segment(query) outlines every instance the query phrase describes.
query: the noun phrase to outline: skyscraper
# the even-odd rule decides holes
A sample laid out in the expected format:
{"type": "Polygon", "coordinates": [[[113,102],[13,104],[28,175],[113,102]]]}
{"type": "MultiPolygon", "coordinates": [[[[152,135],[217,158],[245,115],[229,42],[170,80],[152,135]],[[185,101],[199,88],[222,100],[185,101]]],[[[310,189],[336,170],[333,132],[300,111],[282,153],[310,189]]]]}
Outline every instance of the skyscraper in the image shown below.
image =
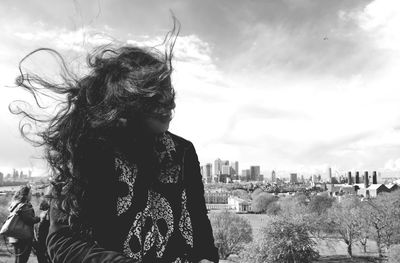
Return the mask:
{"type": "Polygon", "coordinates": [[[234,178],[232,179],[238,179],[239,175],[239,162],[237,161],[232,161],[230,164],[231,169],[230,173],[234,178]]]}
{"type": "Polygon", "coordinates": [[[246,181],[250,181],[250,169],[246,169],[242,170],[242,180],[246,181]]]}
{"type": "Polygon", "coordinates": [[[231,174],[231,167],[229,165],[223,164],[221,168],[221,174],[230,176],[231,174]]]}
{"type": "Polygon", "coordinates": [[[222,168],[222,160],[218,158],[218,160],[217,158],[214,162],[214,174],[217,175],[221,174],[222,168]]]}
{"type": "Polygon", "coordinates": [[[211,183],[212,181],[212,164],[210,163],[208,163],[203,166],[202,167],[202,172],[203,178],[206,183],[211,183]]]}
{"type": "Polygon", "coordinates": [[[219,158],[217,158],[214,162],[214,174],[217,175],[222,173],[222,165],[229,165],[229,161],[223,160],[222,160],[219,158]]]}
{"type": "Polygon", "coordinates": [[[273,170],[271,174],[271,182],[276,182],[276,174],[274,170],[273,170]]]}
{"type": "Polygon", "coordinates": [[[250,179],[251,181],[255,181],[259,179],[260,173],[260,166],[250,166],[250,179]]]}
{"type": "Polygon", "coordinates": [[[290,183],[297,183],[298,182],[297,179],[297,173],[291,173],[290,176],[290,183]]]}
{"type": "Polygon", "coordinates": [[[327,182],[332,183],[332,170],[330,166],[328,169],[328,175],[329,181],[327,182]]]}

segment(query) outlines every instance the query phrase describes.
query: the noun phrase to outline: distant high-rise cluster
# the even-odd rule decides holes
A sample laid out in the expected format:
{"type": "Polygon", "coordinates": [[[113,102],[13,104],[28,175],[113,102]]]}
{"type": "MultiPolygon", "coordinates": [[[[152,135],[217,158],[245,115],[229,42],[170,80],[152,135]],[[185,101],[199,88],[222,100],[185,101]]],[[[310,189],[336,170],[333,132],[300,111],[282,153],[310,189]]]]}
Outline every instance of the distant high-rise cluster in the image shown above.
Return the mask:
{"type": "Polygon", "coordinates": [[[212,164],[213,163],[208,163],[202,166],[201,165],[201,170],[204,182],[207,183],[212,183],[223,182],[225,183],[231,180],[238,180],[239,178],[239,162],[237,161],[233,161],[231,162],[227,160],[222,160],[218,158],[214,162],[214,168],[212,164]]]}
{"type": "Polygon", "coordinates": [[[260,171],[260,166],[255,165],[248,168],[250,169],[243,169],[240,174],[238,161],[233,161],[223,160],[219,158],[214,161],[214,165],[211,163],[207,163],[201,167],[201,171],[204,183],[225,183],[237,181],[263,181],[264,177],[260,171]]]}
{"type": "Polygon", "coordinates": [[[26,174],[22,171],[23,170],[19,171],[15,169],[13,169],[12,179],[15,181],[20,180],[25,180],[29,178],[31,174],[31,172],[30,170],[28,174],[26,174]]]}

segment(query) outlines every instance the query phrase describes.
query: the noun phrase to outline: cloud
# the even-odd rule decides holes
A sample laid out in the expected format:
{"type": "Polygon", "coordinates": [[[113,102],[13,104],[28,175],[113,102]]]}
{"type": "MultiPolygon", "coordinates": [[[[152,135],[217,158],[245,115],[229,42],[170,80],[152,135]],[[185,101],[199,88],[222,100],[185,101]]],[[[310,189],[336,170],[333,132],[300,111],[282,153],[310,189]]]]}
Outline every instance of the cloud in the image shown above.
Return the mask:
{"type": "MultiPolygon", "coordinates": [[[[400,65],[397,30],[400,11],[396,1],[382,0],[340,0],[220,1],[151,1],[140,4],[132,2],[120,3],[102,2],[101,15],[97,17],[97,4],[93,1],[79,2],[80,12],[71,12],[72,5],[54,6],[51,1],[19,6],[21,16],[10,11],[13,23],[6,15],[1,26],[3,31],[0,52],[5,62],[0,64],[1,81],[10,80],[16,73],[8,65],[17,65],[18,59],[35,47],[50,46],[67,55],[85,54],[91,47],[111,41],[110,34],[124,43],[154,46],[162,42],[171,25],[168,15],[168,8],[172,7],[182,24],[182,32],[175,45],[173,83],[177,93],[177,107],[171,130],[193,141],[202,161],[219,158],[240,160],[241,165],[261,164],[263,170],[267,168],[296,171],[324,170],[328,165],[338,170],[368,167],[383,167],[387,160],[396,160],[400,155],[398,127],[400,118],[399,102],[400,98],[398,69],[400,65]],[[76,17],[70,23],[64,12],[76,17]]],[[[2,103],[18,95],[2,92],[2,103]]],[[[7,122],[6,113],[0,112],[1,121],[7,122]]],[[[5,132],[3,142],[11,141],[5,132]]],[[[14,1],[9,5],[19,7],[14,1]]],[[[17,157],[12,152],[10,160],[17,157]]]]}
{"type": "Polygon", "coordinates": [[[389,159],[384,165],[384,169],[391,171],[400,171],[400,158],[396,159],[389,159]]]}
{"type": "Polygon", "coordinates": [[[115,40],[106,32],[111,29],[108,27],[104,28],[103,31],[88,27],[82,27],[76,30],[69,30],[65,28],[51,27],[42,23],[38,23],[38,26],[26,28],[24,31],[16,32],[13,35],[23,41],[28,41],[45,44],[46,46],[50,46],[57,50],[64,51],[69,51],[82,52],[86,51],[90,48],[102,45],[110,44],[115,40]]]}
{"type": "Polygon", "coordinates": [[[357,18],[359,23],[360,27],[366,31],[374,35],[375,40],[378,46],[383,49],[389,49],[393,50],[400,51],[400,38],[399,34],[397,34],[400,23],[400,3],[395,0],[376,0],[371,3],[365,7],[363,11],[359,13],[357,18]]]}

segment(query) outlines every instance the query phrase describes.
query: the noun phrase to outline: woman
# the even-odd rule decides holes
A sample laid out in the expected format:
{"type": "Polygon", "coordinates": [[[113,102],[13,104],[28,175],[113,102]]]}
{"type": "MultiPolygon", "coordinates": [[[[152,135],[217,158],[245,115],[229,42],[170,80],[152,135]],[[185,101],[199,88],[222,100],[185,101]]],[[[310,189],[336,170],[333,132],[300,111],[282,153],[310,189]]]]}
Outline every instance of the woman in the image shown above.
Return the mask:
{"type": "Polygon", "coordinates": [[[32,249],[33,233],[34,224],[38,223],[40,219],[35,216],[34,210],[30,202],[32,196],[31,194],[31,190],[29,186],[22,186],[15,194],[9,207],[9,211],[12,212],[16,209],[18,210],[18,213],[23,222],[29,226],[29,231],[31,231],[31,239],[18,239],[9,237],[9,243],[13,244],[15,252],[15,263],[26,263],[28,260],[32,249]]]}
{"type": "MultiPolygon", "coordinates": [[[[64,67],[64,84],[52,84],[37,76],[22,73],[17,83],[37,96],[44,92],[50,92],[66,95],[57,108],[60,112],[48,121],[49,125],[37,135],[42,137],[41,145],[46,146],[46,157],[54,172],[50,214],[51,225],[47,242],[50,258],[55,262],[219,262],[205,205],[204,192],[198,159],[193,145],[188,141],[167,131],[175,105],[175,93],[171,83],[171,56],[177,33],[175,27],[165,40],[166,52],[162,53],[153,48],[142,48],[130,46],[100,48],[88,58],[89,74],[74,80],[64,67]]],[[[21,110],[17,112],[34,121],[38,118],[21,110]]]]}

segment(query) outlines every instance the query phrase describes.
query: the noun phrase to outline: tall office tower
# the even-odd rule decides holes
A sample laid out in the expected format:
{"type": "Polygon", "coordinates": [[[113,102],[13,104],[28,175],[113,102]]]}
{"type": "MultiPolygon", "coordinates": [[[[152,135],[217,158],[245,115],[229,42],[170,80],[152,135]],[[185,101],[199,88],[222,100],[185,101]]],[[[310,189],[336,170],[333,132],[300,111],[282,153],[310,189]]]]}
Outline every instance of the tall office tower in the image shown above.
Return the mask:
{"type": "Polygon", "coordinates": [[[349,170],[348,175],[348,176],[347,180],[349,185],[352,185],[353,184],[351,172],[349,170]]]}
{"type": "Polygon", "coordinates": [[[239,172],[239,162],[237,161],[233,161],[229,163],[231,164],[230,165],[231,169],[230,174],[234,176],[236,180],[236,177],[238,180],[239,172]]]}
{"type": "Polygon", "coordinates": [[[368,171],[365,171],[364,176],[364,184],[365,188],[368,188],[369,184],[369,182],[368,171]]]}
{"type": "Polygon", "coordinates": [[[4,174],[0,172],[0,184],[2,185],[4,182],[4,174]]]}
{"type": "Polygon", "coordinates": [[[328,173],[329,183],[332,183],[332,170],[330,166],[328,169],[328,173]]]}
{"type": "Polygon", "coordinates": [[[211,163],[207,163],[207,164],[203,166],[203,174],[204,172],[203,176],[206,182],[207,183],[211,183],[212,181],[212,165],[211,163]]]}
{"type": "Polygon", "coordinates": [[[375,171],[373,171],[372,180],[372,184],[377,184],[377,172],[375,171]]]}
{"type": "Polygon", "coordinates": [[[355,183],[358,184],[360,183],[359,171],[356,171],[355,178],[355,183]]]}
{"type": "Polygon", "coordinates": [[[273,170],[271,174],[271,180],[272,182],[276,182],[276,172],[273,170]]]}
{"type": "Polygon", "coordinates": [[[297,183],[297,173],[291,173],[290,176],[290,183],[297,183]]]}
{"type": "Polygon", "coordinates": [[[318,182],[318,178],[317,175],[313,174],[315,175],[312,175],[312,181],[313,183],[317,183],[318,182]]]}
{"type": "Polygon", "coordinates": [[[230,167],[231,168],[229,165],[223,164],[221,168],[221,174],[230,176],[232,174],[230,173],[231,171],[230,167]]]}
{"type": "Polygon", "coordinates": [[[257,180],[261,182],[265,181],[264,180],[264,175],[262,174],[260,174],[257,180]]]}
{"type": "Polygon", "coordinates": [[[245,181],[250,181],[250,169],[246,169],[242,170],[242,179],[245,181]]]}
{"type": "Polygon", "coordinates": [[[217,158],[214,162],[214,174],[217,175],[221,174],[222,168],[222,160],[218,158],[218,160],[217,158]]]}
{"type": "Polygon", "coordinates": [[[290,183],[297,183],[297,173],[291,173],[290,176],[290,183]]]}
{"type": "Polygon", "coordinates": [[[260,173],[260,166],[250,166],[250,179],[251,181],[255,181],[259,179],[260,173]]]}
{"type": "Polygon", "coordinates": [[[14,180],[18,179],[19,174],[18,173],[18,172],[14,167],[13,172],[13,178],[14,180]]]}

